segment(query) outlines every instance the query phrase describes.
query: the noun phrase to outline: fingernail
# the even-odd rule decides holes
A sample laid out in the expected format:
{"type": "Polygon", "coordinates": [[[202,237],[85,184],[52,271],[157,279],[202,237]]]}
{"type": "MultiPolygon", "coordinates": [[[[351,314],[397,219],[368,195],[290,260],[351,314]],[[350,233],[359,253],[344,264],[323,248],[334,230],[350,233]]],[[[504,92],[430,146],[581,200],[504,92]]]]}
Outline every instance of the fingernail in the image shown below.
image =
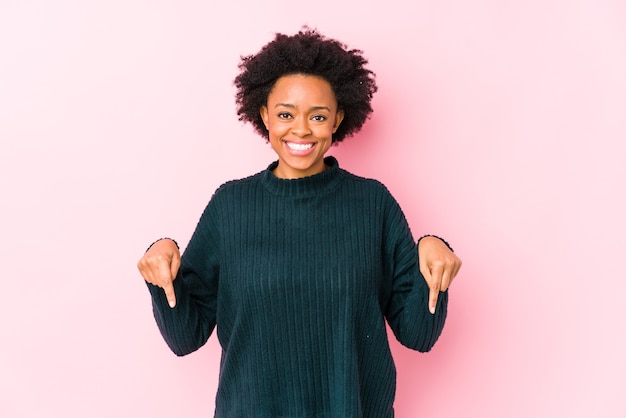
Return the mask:
{"type": "Polygon", "coordinates": [[[434,314],[435,312],[435,308],[436,307],[432,306],[429,308],[431,314],[434,314]]]}
{"type": "Polygon", "coordinates": [[[175,306],[175,302],[171,300],[168,301],[170,308],[174,308],[175,306]]]}

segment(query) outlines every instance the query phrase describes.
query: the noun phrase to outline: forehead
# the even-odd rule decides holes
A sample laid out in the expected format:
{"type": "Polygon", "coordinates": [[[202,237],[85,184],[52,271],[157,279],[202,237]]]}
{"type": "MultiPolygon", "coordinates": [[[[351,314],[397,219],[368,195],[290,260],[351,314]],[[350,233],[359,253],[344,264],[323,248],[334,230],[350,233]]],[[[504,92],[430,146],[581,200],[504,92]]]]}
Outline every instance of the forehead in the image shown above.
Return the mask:
{"type": "Polygon", "coordinates": [[[331,86],[326,80],[318,76],[299,74],[293,74],[280,77],[275,83],[270,92],[268,98],[268,102],[280,102],[287,101],[288,103],[295,102],[320,102],[317,104],[336,104],[336,100],[335,95],[331,86]]]}

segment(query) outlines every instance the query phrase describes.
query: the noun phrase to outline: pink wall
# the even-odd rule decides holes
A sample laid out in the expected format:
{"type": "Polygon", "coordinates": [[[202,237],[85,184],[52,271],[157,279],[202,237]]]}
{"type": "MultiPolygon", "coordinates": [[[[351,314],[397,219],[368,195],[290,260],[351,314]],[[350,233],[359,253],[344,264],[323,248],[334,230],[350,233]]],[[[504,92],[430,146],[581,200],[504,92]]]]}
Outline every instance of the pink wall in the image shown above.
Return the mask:
{"type": "Polygon", "coordinates": [[[626,417],[623,395],[626,386],[625,277],[622,266],[626,247],[625,201],[626,147],[626,10],[623,2],[606,0],[501,2],[493,1],[323,1],[295,6],[281,1],[222,2],[217,8],[204,1],[172,2],[139,0],[85,1],[4,0],[0,5],[0,250],[2,278],[0,313],[0,417],[212,417],[220,349],[214,337],[202,350],[179,360],[167,350],[152,319],[148,294],[134,265],[148,243],[162,235],[175,236],[185,245],[210,194],[221,182],[261,170],[274,158],[269,147],[235,119],[232,83],[240,54],[254,53],[278,31],[292,33],[305,22],[366,52],[379,83],[374,115],[360,136],[332,150],[346,169],[384,181],[403,206],[416,235],[435,233],[448,237],[465,264],[452,290],[449,322],[435,350],[424,356],[394,345],[399,372],[398,417],[626,417]]]}

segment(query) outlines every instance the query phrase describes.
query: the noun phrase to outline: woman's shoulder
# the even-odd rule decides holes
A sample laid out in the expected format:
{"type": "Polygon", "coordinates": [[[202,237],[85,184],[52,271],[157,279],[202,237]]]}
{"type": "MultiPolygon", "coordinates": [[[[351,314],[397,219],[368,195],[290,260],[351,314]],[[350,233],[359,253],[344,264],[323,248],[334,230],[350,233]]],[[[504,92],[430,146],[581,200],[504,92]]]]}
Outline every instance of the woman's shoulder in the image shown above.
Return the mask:
{"type": "Polygon", "coordinates": [[[255,174],[245,177],[226,181],[219,186],[215,191],[213,197],[224,194],[236,193],[248,188],[253,187],[260,184],[263,171],[255,174]]]}
{"type": "Polygon", "coordinates": [[[345,180],[342,184],[346,187],[350,189],[349,194],[353,196],[368,197],[366,198],[376,200],[381,207],[395,208],[399,206],[398,201],[385,184],[380,180],[374,178],[357,175],[345,170],[341,170],[345,180]]]}
{"type": "Polygon", "coordinates": [[[354,187],[366,188],[369,191],[377,191],[386,194],[390,194],[389,190],[383,182],[377,179],[369,177],[358,175],[348,171],[341,169],[341,172],[345,179],[345,183],[354,187]]]}

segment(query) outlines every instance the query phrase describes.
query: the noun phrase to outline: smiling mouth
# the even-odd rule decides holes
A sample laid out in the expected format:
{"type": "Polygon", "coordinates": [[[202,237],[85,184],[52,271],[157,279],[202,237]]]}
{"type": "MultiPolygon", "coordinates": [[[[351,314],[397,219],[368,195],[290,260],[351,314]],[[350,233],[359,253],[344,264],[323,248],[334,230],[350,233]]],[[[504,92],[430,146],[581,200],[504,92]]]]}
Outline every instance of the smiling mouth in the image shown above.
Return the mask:
{"type": "Polygon", "coordinates": [[[286,146],[290,149],[294,151],[306,151],[312,148],[315,145],[312,143],[299,143],[289,142],[285,141],[286,146]]]}

